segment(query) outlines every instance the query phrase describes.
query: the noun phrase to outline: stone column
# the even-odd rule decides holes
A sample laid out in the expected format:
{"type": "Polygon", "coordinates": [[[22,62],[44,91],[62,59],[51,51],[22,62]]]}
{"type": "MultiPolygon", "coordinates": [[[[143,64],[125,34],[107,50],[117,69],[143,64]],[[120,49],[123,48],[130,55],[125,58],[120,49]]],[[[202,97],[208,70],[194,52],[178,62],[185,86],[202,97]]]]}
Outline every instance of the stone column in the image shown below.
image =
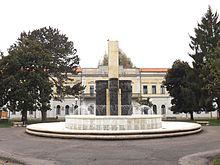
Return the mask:
{"type": "Polygon", "coordinates": [[[108,75],[109,79],[114,78],[119,78],[119,52],[118,41],[109,41],[108,44],[108,75]]]}
{"type": "Polygon", "coordinates": [[[106,115],[106,99],[107,95],[106,94],[106,90],[108,86],[108,81],[106,80],[97,80],[96,83],[96,115],[106,115]]]}
{"type": "Polygon", "coordinates": [[[122,105],[119,105],[120,101],[118,100],[119,98],[119,79],[118,81],[119,75],[119,52],[118,41],[109,41],[108,44],[108,75],[109,81],[108,86],[109,96],[106,97],[110,99],[105,102],[107,102],[107,114],[114,115],[118,115],[118,107],[122,105]],[[109,102],[110,105],[108,105],[109,102]]]}
{"type": "Polygon", "coordinates": [[[120,80],[119,85],[120,90],[121,88],[121,101],[122,109],[121,107],[122,111],[121,109],[122,113],[120,114],[125,115],[131,115],[133,110],[132,107],[131,102],[132,104],[132,93],[131,84],[131,80],[120,80]]]}

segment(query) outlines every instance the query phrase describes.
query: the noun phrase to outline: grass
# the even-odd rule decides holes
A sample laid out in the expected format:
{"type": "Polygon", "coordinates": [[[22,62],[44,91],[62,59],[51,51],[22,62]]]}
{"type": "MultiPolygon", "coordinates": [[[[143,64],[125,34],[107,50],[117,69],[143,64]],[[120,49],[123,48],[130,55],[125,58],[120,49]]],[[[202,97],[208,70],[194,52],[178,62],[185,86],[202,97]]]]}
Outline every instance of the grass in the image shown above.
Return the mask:
{"type": "MultiPolygon", "coordinates": [[[[20,121],[20,119],[10,119],[12,120],[6,119],[0,119],[0,128],[6,128],[11,127],[13,122],[16,121],[20,121]]],[[[42,123],[41,119],[29,119],[27,122],[27,124],[31,124],[42,123]]],[[[57,122],[64,121],[64,119],[57,119],[53,118],[49,118],[43,123],[53,122],[57,122]]]]}
{"type": "Polygon", "coordinates": [[[212,160],[212,165],[220,165],[220,155],[216,157],[215,157],[213,161],[212,160]]]}
{"type": "Polygon", "coordinates": [[[199,119],[195,118],[194,121],[193,121],[189,119],[178,119],[178,118],[175,120],[163,120],[166,121],[175,121],[173,122],[177,121],[184,122],[189,122],[204,121],[209,121],[209,125],[212,126],[220,126],[220,120],[207,118],[201,119],[199,119]]]}
{"type": "Polygon", "coordinates": [[[10,120],[6,119],[1,119],[0,122],[0,128],[7,128],[12,126],[12,124],[10,120]]]}
{"type": "Polygon", "coordinates": [[[209,120],[210,124],[210,125],[215,126],[220,126],[220,120],[215,119],[211,119],[209,120]]]}

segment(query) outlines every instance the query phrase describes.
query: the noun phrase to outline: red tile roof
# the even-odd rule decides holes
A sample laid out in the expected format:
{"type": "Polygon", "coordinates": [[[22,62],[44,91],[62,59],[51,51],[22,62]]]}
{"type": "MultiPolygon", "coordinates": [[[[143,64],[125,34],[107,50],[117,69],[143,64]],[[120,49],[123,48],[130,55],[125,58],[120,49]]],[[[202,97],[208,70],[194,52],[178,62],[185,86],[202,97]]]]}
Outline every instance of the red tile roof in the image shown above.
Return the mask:
{"type": "Polygon", "coordinates": [[[168,68],[140,68],[140,71],[143,72],[166,72],[170,69],[168,68]]]}

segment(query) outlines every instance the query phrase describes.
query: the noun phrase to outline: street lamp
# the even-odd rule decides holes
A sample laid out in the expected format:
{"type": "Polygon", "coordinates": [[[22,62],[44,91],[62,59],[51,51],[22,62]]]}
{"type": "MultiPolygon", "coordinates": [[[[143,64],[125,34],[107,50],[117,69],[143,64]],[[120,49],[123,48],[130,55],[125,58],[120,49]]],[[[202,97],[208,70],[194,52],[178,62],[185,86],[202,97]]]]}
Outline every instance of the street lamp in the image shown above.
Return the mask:
{"type": "MultiPolygon", "coordinates": [[[[76,96],[74,100],[75,100],[74,112],[78,107],[77,102],[78,102],[78,98],[76,96]]],[[[80,110],[80,114],[81,116],[81,112],[80,110]]]]}

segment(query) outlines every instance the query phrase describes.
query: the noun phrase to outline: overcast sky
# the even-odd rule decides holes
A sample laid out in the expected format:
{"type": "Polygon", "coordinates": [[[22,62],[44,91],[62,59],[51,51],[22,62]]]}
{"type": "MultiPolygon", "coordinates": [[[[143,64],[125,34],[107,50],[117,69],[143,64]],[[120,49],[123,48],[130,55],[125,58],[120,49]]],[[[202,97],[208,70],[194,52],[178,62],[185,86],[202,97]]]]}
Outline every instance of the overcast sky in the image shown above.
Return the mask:
{"type": "Polygon", "coordinates": [[[97,67],[99,61],[107,50],[107,40],[119,40],[119,46],[133,62],[138,67],[152,68],[159,67],[171,67],[173,62],[177,59],[179,59],[191,62],[191,58],[188,55],[190,49],[188,45],[190,41],[188,36],[194,34],[194,29],[200,21],[202,16],[206,13],[209,4],[214,11],[220,12],[220,0],[130,0],[2,0],[0,3],[0,16],[1,20],[0,25],[0,49],[7,55],[7,50],[16,40],[22,31],[27,31],[47,26],[51,26],[58,29],[69,37],[70,40],[74,42],[75,47],[81,60],[80,63],[81,67],[97,67]]]}

